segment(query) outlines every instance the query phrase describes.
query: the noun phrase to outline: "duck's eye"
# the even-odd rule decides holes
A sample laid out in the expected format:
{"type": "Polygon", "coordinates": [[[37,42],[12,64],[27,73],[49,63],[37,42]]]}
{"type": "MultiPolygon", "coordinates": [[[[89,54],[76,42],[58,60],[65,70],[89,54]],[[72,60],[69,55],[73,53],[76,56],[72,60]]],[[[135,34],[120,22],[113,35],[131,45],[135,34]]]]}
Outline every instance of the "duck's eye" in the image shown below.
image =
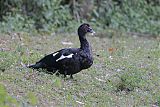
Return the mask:
{"type": "Polygon", "coordinates": [[[90,27],[88,27],[87,32],[93,33],[93,29],[90,27]]]}

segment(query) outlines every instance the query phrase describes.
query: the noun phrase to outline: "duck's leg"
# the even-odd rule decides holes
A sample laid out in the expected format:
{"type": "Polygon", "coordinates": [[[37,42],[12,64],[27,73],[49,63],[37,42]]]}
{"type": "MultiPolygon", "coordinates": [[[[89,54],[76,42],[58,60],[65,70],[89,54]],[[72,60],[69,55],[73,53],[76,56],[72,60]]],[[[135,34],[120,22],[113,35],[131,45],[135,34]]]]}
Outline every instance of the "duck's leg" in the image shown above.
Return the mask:
{"type": "Polygon", "coordinates": [[[73,79],[73,75],[71,73],[70,75],[70,79],[73,79]]]}
{"type": "Polygon", "coordinates": [[[58,78],[60,74],[58,72],[55,74],[58,78]]]}
{"type": "Polygon", "coordinates": [[[68,71],[64,71],[64,78],[66,78],[67,72],[68,71]]]}

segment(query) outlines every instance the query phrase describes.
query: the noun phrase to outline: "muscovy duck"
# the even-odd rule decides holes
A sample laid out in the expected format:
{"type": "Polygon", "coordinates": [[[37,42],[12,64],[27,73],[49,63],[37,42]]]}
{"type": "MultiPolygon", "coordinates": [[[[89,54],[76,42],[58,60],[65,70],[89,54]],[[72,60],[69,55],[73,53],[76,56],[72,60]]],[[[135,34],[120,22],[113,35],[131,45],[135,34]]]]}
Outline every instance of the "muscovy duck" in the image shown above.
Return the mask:
{"type": "Polygon", "coordinates": [[[79,26],[81,27],[78,28],[78,32],[80,43],[80,48],[68,48],[62,49],[46,56],[40,60],[41,61],[36,62],[36,64],[28,66],[30,68],[37,69],[41,68],[42,69],[46,69],[47,71],[55,73],[56,71],[61,74],[64,74],[64,77],[66,77],[66,75],[70,75],[70,78],[74,78],[73,77],[72,75],[77,73],[84,69],[90,68],[93,63],[93,59],[91,49],[89,44],[86,38],[86,34],[89,33],[95,34],[93,33],[95,33],[92,28],[91,28],[89,24],[85,23],[79,26]]]}

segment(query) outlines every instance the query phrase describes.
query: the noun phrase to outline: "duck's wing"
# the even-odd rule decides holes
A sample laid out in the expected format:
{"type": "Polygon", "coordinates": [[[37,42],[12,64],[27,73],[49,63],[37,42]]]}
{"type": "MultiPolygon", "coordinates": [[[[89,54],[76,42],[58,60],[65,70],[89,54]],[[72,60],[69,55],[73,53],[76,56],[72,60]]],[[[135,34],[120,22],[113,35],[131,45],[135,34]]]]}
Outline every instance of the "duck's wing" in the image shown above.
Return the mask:
{"type": "Polygon", "coordinates": [[[53,54],[55,58],[55,61],[58,62],[62,60],[67,59],[73,58],[73,56],[77,54],[78,52],[79,54],[80,49],[78,48],[69,48],[67,49],[63,49],[59,51],[58,50],[55,54],[54,52],[53,54]]]}
{"type": "Polygon", "coordinates": [[[56,70],[58,66],[59,69],[61,62],[63,65],[63,61],[64,59],[66,63],[66,59],[70,59],[74,57],[73,56],[79,52],[79,49],[77,48],[69,48],[67,49],[63,49],[55,52],[46,56],[39,61],[35,64],[29,66],[29,68],[39,69],[40,68],[45,69],[49,69],[53,70],[51,69],[55,70],[54,69],[56,70]]]}

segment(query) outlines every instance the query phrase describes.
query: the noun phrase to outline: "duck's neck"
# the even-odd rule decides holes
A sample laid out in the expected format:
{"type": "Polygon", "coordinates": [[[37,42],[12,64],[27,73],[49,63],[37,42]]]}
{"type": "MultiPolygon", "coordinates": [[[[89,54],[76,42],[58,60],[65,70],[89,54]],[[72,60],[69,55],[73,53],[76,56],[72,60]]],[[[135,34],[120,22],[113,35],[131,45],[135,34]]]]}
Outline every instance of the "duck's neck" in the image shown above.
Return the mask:
{"type": "Polygon", "coordinates": [[[80,42],[80,49],[87,51],[91,50],[88,48],[90,48],[89,43],[86,38],[84,33],[78,33],[80,42]]]}

